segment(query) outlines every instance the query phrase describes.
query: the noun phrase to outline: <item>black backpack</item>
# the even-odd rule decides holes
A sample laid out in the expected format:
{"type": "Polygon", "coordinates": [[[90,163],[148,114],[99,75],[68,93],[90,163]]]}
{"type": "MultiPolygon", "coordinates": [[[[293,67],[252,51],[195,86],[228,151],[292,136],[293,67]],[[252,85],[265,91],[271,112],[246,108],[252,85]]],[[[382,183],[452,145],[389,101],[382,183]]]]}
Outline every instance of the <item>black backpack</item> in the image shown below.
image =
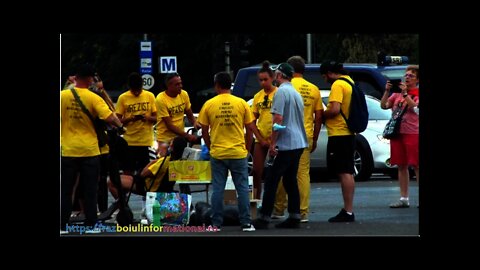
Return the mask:
{"type": "Polygon", "coordinates": [[[342,115],[346,122],[348,127],[352,132],[357,133],[361,133],[366,129],[368,122],[369,115],[364,92],[356,85],[352,84],[348,79],[344,78],[339,78],[339,80],[345,81],[351,85],[352,89],[352,93],[350,105],[350,112],[348,120],[340,109],[341,116],[342,115]]]}

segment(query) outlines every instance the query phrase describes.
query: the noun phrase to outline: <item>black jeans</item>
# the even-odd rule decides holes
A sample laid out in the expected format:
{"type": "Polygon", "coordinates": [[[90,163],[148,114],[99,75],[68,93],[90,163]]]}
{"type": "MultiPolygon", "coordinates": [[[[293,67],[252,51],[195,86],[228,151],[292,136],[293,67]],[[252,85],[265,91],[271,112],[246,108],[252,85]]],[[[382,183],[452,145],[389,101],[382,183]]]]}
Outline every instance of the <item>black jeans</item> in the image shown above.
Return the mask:
{"type": "Polygon", "coordinates": [[[86,219],[85,224],[87,226],[92,226],[96,224],[97,220],[97,195],[98,183],[100,164],[98,155],[93,157],[61,157],[61,229],[65,230],[66,224],[68,223],[72,210],[72,199],[73,187],[78,174],[80,174],[80,178],[79,185],[81,185],[84,193],[85,206],[84,210],[86,219]]]}
{"type": "Polygon", "coordinates": [[[99,211],[102,212],[106,211],[108,207],[108,193],[107,180],[109,168],[108,167],[108,162],[109,154],[103,154],[101,155],[100,156],[100,177],[98,187],[98,197],[97,195],[98,205],[99,211]]]}
{"type": "Polygon", "coordinates": [[[264,186],[264,191],[262,203],[262,207],[260,213],[260,218],[265,220],[270,221],[270,217],[273,211],[275,197],[279,182],[283,175],[283,184],[287,194],[288,194],[288,211],[291,218],[300,219],[300,199],[297,181],[297,174],[300,158],[304,150],[304,148],[286,151],[279,151],[273,165],[267,173],[264,186]]]}

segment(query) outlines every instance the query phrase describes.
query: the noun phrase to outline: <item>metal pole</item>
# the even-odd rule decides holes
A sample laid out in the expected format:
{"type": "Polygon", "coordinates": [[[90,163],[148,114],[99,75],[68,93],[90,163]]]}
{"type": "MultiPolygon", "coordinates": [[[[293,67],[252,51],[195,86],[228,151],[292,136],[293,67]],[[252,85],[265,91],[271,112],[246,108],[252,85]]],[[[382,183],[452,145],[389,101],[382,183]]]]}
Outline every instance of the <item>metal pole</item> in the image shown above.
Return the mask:
{"type": "Polygon", "coordinates": [[[312,53],[311,38],[311,34],[307,34],[307,63],[312,63],[312,53]]]}
{"type": "Polygon", "coordinates": [[[147,41],[148,39],[148,34],[145,33],[143,36],[144,41],[147,41]]]}
{"type": "Polygon", "coordinates": [[[226,42],[225,43],[225,71],[229,73],[230,73],[230,46],[228,41],[226,42]]]}

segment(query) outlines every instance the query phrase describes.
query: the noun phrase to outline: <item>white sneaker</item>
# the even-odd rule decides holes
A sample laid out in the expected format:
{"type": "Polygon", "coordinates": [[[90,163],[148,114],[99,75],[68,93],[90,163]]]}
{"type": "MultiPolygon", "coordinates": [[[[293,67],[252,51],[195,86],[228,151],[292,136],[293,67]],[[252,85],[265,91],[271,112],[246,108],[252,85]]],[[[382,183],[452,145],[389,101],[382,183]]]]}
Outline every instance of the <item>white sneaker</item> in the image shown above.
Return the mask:
{"type": "Polygon", "coordinates": [[[255,227],[251,224],[245,224],[241,226],[242,230],[242,231],[247,232],[255,231],[255,227]]]}

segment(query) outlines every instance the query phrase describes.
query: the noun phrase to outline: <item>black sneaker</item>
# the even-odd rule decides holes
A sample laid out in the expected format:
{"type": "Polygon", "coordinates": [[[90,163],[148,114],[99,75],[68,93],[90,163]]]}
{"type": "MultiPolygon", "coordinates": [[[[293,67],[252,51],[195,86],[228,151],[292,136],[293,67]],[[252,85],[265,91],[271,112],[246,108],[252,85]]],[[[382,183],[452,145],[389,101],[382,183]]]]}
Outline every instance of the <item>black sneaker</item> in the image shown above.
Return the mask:
{"type": "Polygon", "coordinates": [[[275,225],[276,228],[289,228],[293,229],[300,228],[300,219],[287,218],[286,220],[280,223],[275,225]]]}
{"type": "Polygon", "coordinates": [[[353,222],[355,221],[355,217],[353,213],[350,216],[346,211],[346,210],[342,208],[340,212],[335,216],[329,219],[328,222],[353,222]]]}
{"type": "Polygon", "coordinates": [[[245,224],[241,226],[242,231],[246,232],[255,231],[255,227],[251,224],[245,224]]]}
{"type": "Polygon", "coordinates": [[[256,219],[252,221],[252,226],[253,224],[254,228],[259,229],[268,229],[269,222],[265,220],[257,218],[258,219],[256,219]]]}

